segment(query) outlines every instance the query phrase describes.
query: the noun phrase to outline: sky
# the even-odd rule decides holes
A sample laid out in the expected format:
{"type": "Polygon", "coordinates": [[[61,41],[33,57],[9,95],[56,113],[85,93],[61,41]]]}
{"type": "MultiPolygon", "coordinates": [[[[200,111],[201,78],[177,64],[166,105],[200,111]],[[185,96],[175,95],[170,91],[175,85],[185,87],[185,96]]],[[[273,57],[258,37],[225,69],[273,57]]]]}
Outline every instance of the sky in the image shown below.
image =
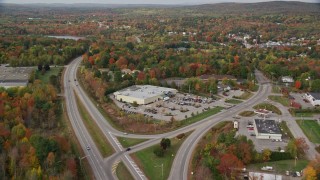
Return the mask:
{"type": "MultiPolygon", "coordinates": [[[[199,4],[214,3],[229,2],[250,3],[255,2],[259,2],[272,1],[270,0],[44,0],[0,0],[0,3],[15,3],[19,4],[36,3],[63,3],[67,4],[78,3],[94,3],[113,4],[199,4]]],[[[320,0],[298,0],[304,2],[308,2],[319,3],[320,1],[320,0]]]]}

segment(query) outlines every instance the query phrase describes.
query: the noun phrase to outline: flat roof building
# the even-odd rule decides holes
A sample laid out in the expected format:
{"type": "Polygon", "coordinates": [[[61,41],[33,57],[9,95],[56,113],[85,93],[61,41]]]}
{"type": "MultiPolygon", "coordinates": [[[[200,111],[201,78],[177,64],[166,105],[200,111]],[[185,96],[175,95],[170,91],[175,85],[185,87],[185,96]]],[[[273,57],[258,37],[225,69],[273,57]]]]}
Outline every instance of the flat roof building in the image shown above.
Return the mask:
{"type": "Polygon", "coordinates": [[[270,139],[281,140],[282,136],[281,130],[280,129],[278,125],[275,120],[259,119],[254,119],[254,129],[256,136],[257,139],[270,139]]]}
{"type": "Polygon", "coordinates": [[[113,93],[116,100],[123,102],[132,103],[136,102],[136,103],[140,105],[143,104],[148,104],[161,100],[166,96],[173,95],[177,93],[178,92],[176,89],[170,88],[161,87],[149,85],[135,85],[130,87],[129,87],[119,91],[113,93]]]}
{"type": "Polygon", "coordinates": [[[4,65],[1,65],[0,68],[0,87],[8,88],[13,87],[22,87],[27,86],[31,72],[34,70],[34,67],[8,67],[4,65]]]}

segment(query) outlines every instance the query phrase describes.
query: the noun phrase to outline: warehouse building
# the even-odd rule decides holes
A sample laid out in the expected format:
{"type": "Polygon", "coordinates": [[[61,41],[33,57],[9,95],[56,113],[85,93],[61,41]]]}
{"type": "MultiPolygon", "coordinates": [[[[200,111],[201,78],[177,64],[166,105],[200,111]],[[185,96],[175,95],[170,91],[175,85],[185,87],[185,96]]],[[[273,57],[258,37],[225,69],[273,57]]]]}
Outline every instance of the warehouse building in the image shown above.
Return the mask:
{"type": "Polygon", "coordinates": [[[275,120],[259,119],[255,119],[254,122],[254,129],[256,136],[257,139],[270,139],[281,140],[282,136],[281,130],[280,129],[278,125],[275,120]]]}
{"type": "Polygon", "coordinates": [[[314,106],[320,106],[320,93],[307,93],[305,94],[306,98],[307,99],[308,99],[310,103],[314,106]]]}
{"type": "Polygon", "coordinates": [[[116,92],[114,94],[115,99],[121,102],[133,103],[135,102],[140,105],[148,104],[170,97],[171,95],[175,95],[178,91],[176,89],[160,87],[156,86],[148,85],[136,85],[132,86],[116,92]]]}
{"type": "Polygon", "coordinates": [[[32,67],[8,67],[5,65],[0,65],[0,87],[8,88],[13,87],[23,87],[27,86],[31,72],[35,69],[32,67]]]}

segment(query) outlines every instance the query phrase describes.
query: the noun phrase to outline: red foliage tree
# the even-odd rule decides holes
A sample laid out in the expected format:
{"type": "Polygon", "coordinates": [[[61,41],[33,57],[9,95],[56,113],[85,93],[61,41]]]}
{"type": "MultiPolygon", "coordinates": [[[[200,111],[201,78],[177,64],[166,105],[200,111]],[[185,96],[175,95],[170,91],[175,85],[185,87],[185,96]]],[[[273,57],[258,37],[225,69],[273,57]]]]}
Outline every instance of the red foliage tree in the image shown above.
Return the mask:
{"type": "Polygon", "coordinates": [[[221,156],[220,163],[217,167],[217,168],[221,174],[222,174],[226,177],[235,177],[238,171],[239,172],[238,170],[243,168],[243,164],[235,155],[231,154],[225,154],[221,156]]]}
{"type": "Polygon", "coordinates": [[[295,87],[296,89],[300,89],[301,87],[301,81],[297,80],[295,83],[295,87]]]}

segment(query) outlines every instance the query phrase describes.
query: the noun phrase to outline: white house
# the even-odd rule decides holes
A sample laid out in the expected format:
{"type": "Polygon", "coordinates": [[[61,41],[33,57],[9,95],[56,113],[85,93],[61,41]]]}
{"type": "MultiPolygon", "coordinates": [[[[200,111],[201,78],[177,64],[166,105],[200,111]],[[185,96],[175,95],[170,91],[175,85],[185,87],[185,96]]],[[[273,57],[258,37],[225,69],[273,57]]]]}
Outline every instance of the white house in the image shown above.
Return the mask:
{"type": "Polygon", "coordinates": [[[281,79],[283,83],[293,83],[294,81],[294,79],[292,77],[288,76],[283,76],[281,79]]]}
{"type": "Polygon", "coordinates": [[[305,94],[306,98],[307,99],[308,99],[310,103],[314,106],[320,106],[320,93],[307,93],[305,94]]]}

